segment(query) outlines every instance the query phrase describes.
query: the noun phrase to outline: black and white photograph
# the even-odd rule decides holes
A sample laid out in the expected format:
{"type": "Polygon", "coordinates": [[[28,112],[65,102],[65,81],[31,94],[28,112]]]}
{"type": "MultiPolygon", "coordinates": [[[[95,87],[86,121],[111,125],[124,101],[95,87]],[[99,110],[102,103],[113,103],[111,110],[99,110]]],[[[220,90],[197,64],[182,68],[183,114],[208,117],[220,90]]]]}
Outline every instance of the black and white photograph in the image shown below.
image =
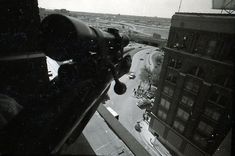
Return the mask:
{"type": "Polygon", "coordinates": [[[233,130],[234,122],[234,63],[235,43],[235,0],[0,0],[0,155],[64,155],[99,156],[233,156],[234,140],[233,130]]]}

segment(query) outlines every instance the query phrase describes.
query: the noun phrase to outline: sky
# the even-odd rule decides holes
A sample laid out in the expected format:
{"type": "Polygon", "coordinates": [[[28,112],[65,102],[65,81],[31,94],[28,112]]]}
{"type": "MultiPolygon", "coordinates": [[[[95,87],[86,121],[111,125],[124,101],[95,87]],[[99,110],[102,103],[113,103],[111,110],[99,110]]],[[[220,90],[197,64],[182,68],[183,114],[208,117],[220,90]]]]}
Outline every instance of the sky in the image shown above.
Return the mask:
{"type": "MultiPolygon", "coordinates": [[[[126,15],[148,16],[157,17],[164,17],[171,18],[174,13],[178,12],[180,0],[38,0],[39,7],[50,9],[66,9],[72,11],[85,12],[102,13],[106,13],[126,15]]],[[[216,10],[212,9],[212,0],[182,0],[181,6],[180,8],[180,12],[188,12],[209,13],[220,13],[222,10],[216,10]]]]}

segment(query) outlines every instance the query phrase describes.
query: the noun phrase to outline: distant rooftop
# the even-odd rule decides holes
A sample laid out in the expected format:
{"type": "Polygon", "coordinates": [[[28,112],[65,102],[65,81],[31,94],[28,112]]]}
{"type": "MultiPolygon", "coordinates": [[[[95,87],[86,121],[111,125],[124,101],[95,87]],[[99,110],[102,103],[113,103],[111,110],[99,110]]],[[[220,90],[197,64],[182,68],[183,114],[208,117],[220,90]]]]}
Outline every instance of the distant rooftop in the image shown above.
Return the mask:
{"type": "Polygon", "coordinates": [[[220,13],[201,13],[187,12],[175,12],[175,14],[191,15],[199,15],[214,16],[230,16],[235,17],[235,14],[220,13]]]}
{"type": "Polygon", "coordinates": [[[226,33],[231,34],[235,34],[235,14],[222,14],[202,13],[192,13],[180,12],[176,12],[172,17],[171,26],[174,27],[182,28],[199,30],[203,31],[214,32],[226,33]]]}

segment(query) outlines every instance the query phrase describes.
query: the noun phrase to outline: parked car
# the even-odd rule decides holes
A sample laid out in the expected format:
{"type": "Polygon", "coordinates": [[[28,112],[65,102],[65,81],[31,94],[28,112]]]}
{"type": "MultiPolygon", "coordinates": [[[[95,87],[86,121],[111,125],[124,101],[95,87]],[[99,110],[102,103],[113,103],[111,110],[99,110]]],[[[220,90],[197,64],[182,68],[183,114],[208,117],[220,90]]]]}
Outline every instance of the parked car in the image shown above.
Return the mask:
{"type": "Polygon", "coordinates": [[[148,107],[151,107],[152,105],[150,100],[144,99],[139,101],[138,101],[137,105],[140,109],[144,109],[148,107]]]}
{"type": "Polygon", "coordinates": [[[141,127],[139,122],[137,122],[135,126],[136,131],[141,132],[141,128],[143,127],[141,127]]]}
{"type": "Polygon", "coordinates": [[[134,79],[136,77],[134,72],[130,72],[129,77],[129,79],[134,79]]]}

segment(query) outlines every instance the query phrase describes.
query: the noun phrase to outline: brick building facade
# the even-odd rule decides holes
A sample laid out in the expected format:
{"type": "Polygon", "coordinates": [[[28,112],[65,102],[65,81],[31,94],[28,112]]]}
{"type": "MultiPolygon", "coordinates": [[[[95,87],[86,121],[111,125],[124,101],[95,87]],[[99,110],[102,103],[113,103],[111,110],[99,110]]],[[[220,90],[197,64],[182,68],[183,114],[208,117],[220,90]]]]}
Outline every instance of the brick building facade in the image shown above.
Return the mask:
{"type": "Polygon", "coordinates": [[[152,115],[149,127],[150,132],[158,134],[161,141],[178,155],[191,156],[213,155],[213,154],[231,129],[232,116],[233,72],[233,53],[235,50],[235,15],[210,14],[176,13],[172,18],[171,26],[167,45],[165,48],[165,54],[155,103],[152,109],[151,115],[152,115]]]}

